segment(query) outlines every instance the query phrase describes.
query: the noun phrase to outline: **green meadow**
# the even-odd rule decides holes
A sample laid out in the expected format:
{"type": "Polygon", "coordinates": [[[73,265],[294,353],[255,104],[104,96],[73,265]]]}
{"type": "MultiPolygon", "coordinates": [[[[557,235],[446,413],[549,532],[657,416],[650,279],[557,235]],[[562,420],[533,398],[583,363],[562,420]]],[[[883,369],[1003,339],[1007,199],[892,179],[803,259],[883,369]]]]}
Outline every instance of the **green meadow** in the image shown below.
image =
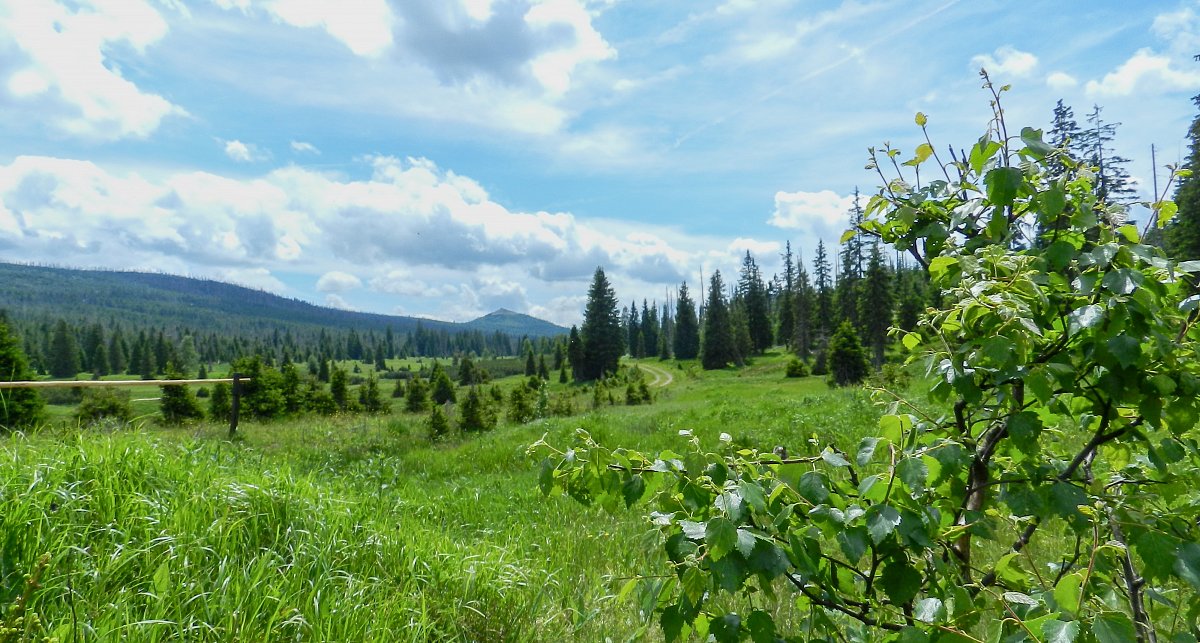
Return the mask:
{"type": "MultiPolygon", "coordinates": [[[[316,418],[270,423],[242,423],[239,441],[226,441],[226,427],[208,424],[166,429],[145,418],[132,427],[100,430],[65,426],[0,438],[0,605],[23,605],[8,616],[9,632],[0,641],[55,638],[61,641],[273,640],[370,641],[620,641],[662,637],[635,590],[618,596],[630,577],[663,573],[655,533],[639,509],[609,514],[562,497],[544,498],[538,489],[536,467],[525,449],[544,435],[562,445],[581,427],[602,441],[650,452],[680,446],[685,429],[714,444],[723,432],[739,443],[767,450],[782,444],[793,453],[805,453],[814,434],[849,449],[876,426],[881,410],[862,389],[830,389],[822,378],[785,379],[785,356],[769,354],[745,369],[707,372],[692,365],[647,360],[647,378],[658,383],[654,405],[590,408],[590,394],[580,389],[579,415],[516,425],[502,421],[497,430],[430,443],[423,416],[402,414],[316,418]],[[36,585],[21,581],[33,573],[36,585]]],[[[788,603],[780,600],[777,613],[786,623],[788,603]]],[[[133,398],[155,396],[152,388],[133,398]]]]}

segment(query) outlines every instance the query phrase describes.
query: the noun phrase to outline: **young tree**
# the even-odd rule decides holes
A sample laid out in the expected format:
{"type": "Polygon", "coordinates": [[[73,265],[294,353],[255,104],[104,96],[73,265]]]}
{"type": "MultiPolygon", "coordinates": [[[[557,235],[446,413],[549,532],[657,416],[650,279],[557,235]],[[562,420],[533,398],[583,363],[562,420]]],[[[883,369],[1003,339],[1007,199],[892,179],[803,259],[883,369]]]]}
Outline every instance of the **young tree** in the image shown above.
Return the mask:
{"type": "Polygon", "coordinates": [[[791,342],[793,352],[803,360],[808,360],[813,350],[815,307],[815,294],[809,280],[808,274],[802,263],[798,263],[798,268],[794,299],[795,319],[794,333],[791,342]]]}
{"type": "Polygon", "coordinates": [[[435,362],[431,375],[431,396],[434,403],[440,405],[456,401],[456,396],[455,385],[448,375],[439,363],[435,362]]]}
{"type": "Polygon", "coordinates": [[[430,415],[427,426],[428,436],[431,441],[439,441],[448,435],[450,431],[450,424],[446,415],[441,406],[434,406],[430,415]]]}
{"type": "Polygon", "coordinates": [[[895,281],[884,260],[878,242],[874,242],[871,246],[867,269],[864,275],[859,317],[863,322],[864,334],[867,345],[871,348],[872,362],[876,368],[880,368],[885,360],[885,354],[888,343],[888,331],[892,324],[895,304],[895,281]]]}
{"type": "Polygon", "coordinates": [[[344,412],[349,410],[349,392],[348,377],[346,371],[340,367],[334,366],[330,374],[330,392],[339,410],[344,412]]]}
{"type": "Polygon", "coordinates": [[[80,354],[80,349],[73,333],[64,320],[59,319],[55,325],[51,341],[49,357],[49,369],[52,376],[58,378],[73,378],[81,371],[80,354]]]}
{"type": "Polygon", "coordinates": [[[405,409],[411,413],[421,413],[427,411],[430,406],[428,388],[424,381],[419,376],[415,376],[409,383],[406,388],[405,399],[405,409]]]}
{"type": "Polygon", "coordinates": [[[572,325],[569,336],[567,347],[567,359],[571,368],[572,374],[572,379],[578,381],[583,379],[585,357],[584,352],[584,346],[577,327],[572,325]]]}
{"type": "Polygon", "coordinates": [[[388,412],[390,408],[384,401],[380,389],[377,377],[371,373],[359,389],[359,403],[364,411],[371,414],[383,414],[388,412]]]}
{"type": "Polygon", "coordinates": [[[461,405],[459,424],[462,431],[483,431],[495,429],[497,419],[495,414],[488,406],[484,398],[479,392],[478,387],[472,386],[461,405]]]}
{"type": "MultiPolygon", "coordinates": [[[[1192,173],[1179,181],[1174,198],[1179,213],[1167,226],[1167,246],[1173,257],[1182,260],[1200,260],[1200,113],[1192,121],[1187,134],[1189,141],[1189,153],[1181,168],[1192,173]]],[[[1200,108],[1200,94],[1192,99],[1197,108],[1200,108]]]]}
{"type": "Polygon", "coordinates": [[[589,291],[583,326],[581,332],[583,347],[583,364],[580,370],[584,380],[594,380],[616,372],[620,357],[624,351],[621,322],[618,316],[616,296],[601,267],[597,267],[589,291]]]}
{"type": "MultiPolygon", "coordinates": [[[[0,389],[0,432],[29,428],[35,426],[44,419],[44,402],[35,389],[25,388],[0,389]]],[[[28,381],[34,379],[34,374],[29,367],[17,337],[10,331],[6,316],[0,310],[0,381],[28,381]]]]}
{"type": "MultiPolygon", "coordinates": [[[[856,234],[845,241],[840,252],[839,269],[834,295],[836,321],[848,321],[858,329],[862,326],[858,312],[863,272],[863,252],[862,239],[856,234]]],[[[860,205],[858,191],[856,187],[853,204],[849,212],[850,228],[855,229],[863,222],[863,211],[860,205]]]]}
{"type": "Polygon", "coordinates": [[[707,370],[725,368],[729,363],[738,361],[730,314],[724,293],[724,285],[719,270],[715,270],[710,280],[708,297],[701,338],[700,358],[702,367],[707,370]]]}
{"type": "MultiPolygon", "coordinates": [[[[160,389],[160,412],[165,423],[170,424],[178,424],[193,420],[198,420],[204,418],[204,413],[192,391],[183,385],[162,385],[160,389]]],[[[185,377],[169,363],[165,375],[165,379],[182,379],[185,377]]]]}
{"type": "Polygon", "coordinates": [[[227,423],[231,420],[232,405],[231,385],[222,381],[213,385],[212,392],[209,399],[209,417],[212,421],[220,423],[227,423]]]}
{"type": "Polygon", "coordinates": [[[795,336],[796,312],[794,303],[797,277],[794,261],[794,256],[788,239],[785,246],[785,251],[781,256],[784,267],[782,288],[777,299],[778,321],[776,336],[780,343],[786,344],[794,350],[793,340],[795,336]]]}
{"type": "Polygon", "coordinates": [[[681,284],[676,304],[675,327],[673,346],[675,357],[680,360],[694,359],[698,356],[700,347],[700,336],[695,304],[689,293],[686,282],[681,284]]]}
{"type": "MultiPolygon", "coordinates": [[[[750,341],[750,347],[753,352],[761,353],[773,344],[773,335],[769,312],[769,302],[767,290],[760,270],[750,252],[746,251],[742,263],[737,290],[737,302],[740,303],[750,341]]],[[[748,357],[750,352],[745,352],[741,356],[748,357]]]]}
{"type": "Polygon", "coordinates": [[[834,320],[831,269],[823,242],[819,240],[814,261],[814,307],[813,324],[814,342],[816,346],[823,347],[833,328],[834,320]]]}

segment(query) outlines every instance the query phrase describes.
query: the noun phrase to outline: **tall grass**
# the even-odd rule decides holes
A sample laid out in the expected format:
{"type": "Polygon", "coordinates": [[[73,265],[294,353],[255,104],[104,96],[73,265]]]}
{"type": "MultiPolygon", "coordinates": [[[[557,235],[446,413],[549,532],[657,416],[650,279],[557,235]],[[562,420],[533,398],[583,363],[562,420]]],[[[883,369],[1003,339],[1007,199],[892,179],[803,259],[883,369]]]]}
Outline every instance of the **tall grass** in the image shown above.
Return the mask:
{"type": "Polygon", "coordinates": [[[22,578],[44,553],[51,558],[27,609],[60,641],[259,640],[392,641],[626,640],[644,637],[648,627],[635,604],[612,598],[627,577],[660,568],[641,546],[649,529],[636,510],[611,516],[564,499],[542,499],[524,447],[546,432],[563,443],[581,425],[605,441],[650,451],[679,445],[678,430],[686,428],[712,442],[721,431],[764,450],[781,443],[800,453],[813,433],[836,435],[849,447],[875,426],[879,412],[860,391],[831,391],[819,379],[783,380],[780,359],[766,359],[751,371],[698,374],[675,370],[676,383],[650,407],[606,407],[585,416],[545,420],[436,444],[425,441],[420,416],[330,418],[241,426],[244,442],[224,442],[222,427],[51,433],[0,439],[0,606],[10,604],[23,589],[22,578]]]}

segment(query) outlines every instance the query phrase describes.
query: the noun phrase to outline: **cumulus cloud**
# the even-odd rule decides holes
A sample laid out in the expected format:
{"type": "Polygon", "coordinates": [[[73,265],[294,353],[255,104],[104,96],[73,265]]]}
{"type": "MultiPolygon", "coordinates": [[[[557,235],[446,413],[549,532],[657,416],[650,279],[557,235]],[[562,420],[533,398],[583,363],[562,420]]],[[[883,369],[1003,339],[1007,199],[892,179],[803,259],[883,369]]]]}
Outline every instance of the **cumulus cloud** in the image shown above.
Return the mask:
{"type": "Polygon", "coordinates": [[[392,29],[395,19],[386,0],[340,0],[336,2],[315,2],[311,0],[272,0],[265,2],[254,3],[249,0],[214,0],[215,4],[225,9],[238,9],[248,14],[256,4],[260,6],[276,20],[295,27],[304,28],[318,28],[323,30],[358,56],[378,57],[393,45],[392,29]]]}
{"type": "Polygon", "coordinates": [[[326,294],[325,305],[331,308],[339,309],[340,310],[353,311],[354,309],[344,298],[337,294],[331,294],[326,294]]]}
{"type": "Polygon", "coordinates": [[[1193,91],[1200,88],[1200,72],[1196,71],[1177,69],[1169,56],[1158,54],[1147,48],[1139,50],[1129,59],[1099,80],[1089,80],[1084,89],[1089,96],[1103,97],[1128,96],[1137,91],[1193,91]]]}
{"type": "Polygon", "coordinates": [[[775,196],[775,208],[767,224],[786,229],[794,229],[818,238],[829,238],[839,235],[849,221],[848,212],[853,205],[853,196],[841,196],[829,189],[817,192],[777,192],[775,196]]]}
{"type": "Polygon", "coordinates": [[[1059,90],[1069,89],[1077,86],[1078,82],[1074,77],[1064,72],[1058,71],[1049,74],[1046,78],[1046,85],[1052,89],[1059,90]]]}
{"type": "Polygon", "coordinates": [[[994,76],[1003,76],[1022,77],[1027,76],[1035,70],[1038,64],[1038,58],[1032,53],[1021,51],[1009,45],[1005,45],[996,49],[993,54],[982,54],[974,56],[971,60],[971,67],[976,70],[980,68],[985,69],[994,76]]]}
{"type": "Polygon", "coordinates": [[[294,140],[290,142],[290,147],[293,152],[299,153],[320,155],[320,150],[310,143],[302,141],[294,140]]]}
{"type": "Polygon", "coordinates": [[[354,275],[340,271],[331,271],[322,275],[316,283],[316,291],[324,293],[342,293],[362,287],[362,281],[354,275]]]}
{"type": "Polygon", "coordinates": [[[265,157],[254,145],[245,143],[236,139],[232,140],[221,141],[226,156],[235,161],[240,162],[250,162],[263,159],[265,157]]]}
{"type": "Polygon", "coordinates": [[[119,66],[106,53],[114,48],[127,47],[140,56],[168,33],[167,21],[145,0],[88,3],[81,7],[78,3],[43,0],[37,2],[11,2],[0,11],[0,46],[9,43],[22,53],[18,58],[0,62],[0,76],[6,75],[5,83],[9,96],[0,98],[0,105],[10,100],[26,109],[33,108],[43,112],[46,120],[67,133],[93,139],[145,138],[155,131],[167,116],[187,113],[160,95],[143,91],[124,76],[119,66]]]}
{"type": "Polygon", "coordinates": [[[478,183],[423,159],[370,158],[368,178],[356,179],[290,166],[249,178],[232,178],[206,172],[181,172],[150,177],[131,172],[112,172],[92,162],[25,155],[0,168],[0,250],[10,259],[36,261],[51,256],[66,264],[126,268],[150,268],[195,274],[229,274],[236,281],[280,292],[286,287],[271,275],[280,271],[310,275],[319,293],[342,294],[367,284],[378,297],[414,297],[471,301],[470,310],[486,312],[500,306],[525,311],[531,306],[525,284],[536,283],[541,293],[562,286],[567,293],[579,291],[597,265],[647,284],[673,284],[683,280],[691,256],[660,236],[643,231],[619,230],[603,223],[584,223],[569,213],[515,212],[494,201],[478,183]]]}

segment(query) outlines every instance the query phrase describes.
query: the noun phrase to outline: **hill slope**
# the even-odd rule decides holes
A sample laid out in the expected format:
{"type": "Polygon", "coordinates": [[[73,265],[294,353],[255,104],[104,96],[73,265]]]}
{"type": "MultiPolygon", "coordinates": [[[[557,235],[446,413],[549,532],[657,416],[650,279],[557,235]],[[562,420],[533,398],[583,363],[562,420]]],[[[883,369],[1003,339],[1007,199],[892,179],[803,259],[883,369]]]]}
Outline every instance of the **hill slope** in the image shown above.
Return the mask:
{"type": "Polygon", "coordinates": [[[420,326],[429,330],[500,332],[511,335],[550,336],[566,333],[566,329],[536,318],[503,309],[469,322],[461,323],[338,310],[222,282],[163,274],[72,269],[0,263],[0,307],[17,319],[50,319],[61,317],[73,320],[97,320],[118,319],[135,324],[158,325],[181,325],[228,332],[293,327],[369,330],[383,332],[390,327],[395,333],[410,333],[420,326]]]}

